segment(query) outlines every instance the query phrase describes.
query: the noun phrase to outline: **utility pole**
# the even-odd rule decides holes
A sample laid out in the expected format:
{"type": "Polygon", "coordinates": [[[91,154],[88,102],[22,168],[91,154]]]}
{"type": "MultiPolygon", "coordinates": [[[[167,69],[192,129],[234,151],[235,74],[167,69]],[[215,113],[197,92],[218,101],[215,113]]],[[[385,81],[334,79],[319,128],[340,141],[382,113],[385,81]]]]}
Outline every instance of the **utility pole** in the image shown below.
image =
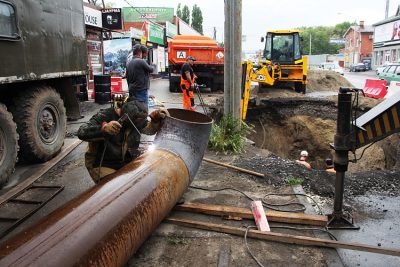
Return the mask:
{"type": "Polygon", "coordinates": [[[214,27],[213,30],[213,39],[216,40],[216,27],[214,27]]]}
{"type": "Polygon", "coordinates": [[[386,4],[385,15],[385,19],[389,18],[388,17],[389,9],[389,0],[386,0],[386,4]]]}
{"type": "Polygon", "coordinates": [[[241,109],[241,78],[242,72],[241,59],[242,27],[242,0],[225,0],[225,9],[224,42],[225,46],[224,69],[224,115],[231,115],[233,118],[240,119],[241,109]]]}

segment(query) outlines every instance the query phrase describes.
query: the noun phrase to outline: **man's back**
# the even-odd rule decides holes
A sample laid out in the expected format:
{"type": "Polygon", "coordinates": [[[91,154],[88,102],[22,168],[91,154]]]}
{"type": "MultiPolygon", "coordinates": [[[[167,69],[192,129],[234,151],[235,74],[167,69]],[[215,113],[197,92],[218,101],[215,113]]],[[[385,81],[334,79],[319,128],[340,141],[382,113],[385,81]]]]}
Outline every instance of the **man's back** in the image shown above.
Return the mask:
{"type": "Polygon", "coordinates": [[[129,90],[138,90],[149,89],[149,75],[153,70],[153,68],[147,64],[147,63],[144,59],[134,57],[129,63],[127,69],[127,81],[129,85],[129,90]]]}

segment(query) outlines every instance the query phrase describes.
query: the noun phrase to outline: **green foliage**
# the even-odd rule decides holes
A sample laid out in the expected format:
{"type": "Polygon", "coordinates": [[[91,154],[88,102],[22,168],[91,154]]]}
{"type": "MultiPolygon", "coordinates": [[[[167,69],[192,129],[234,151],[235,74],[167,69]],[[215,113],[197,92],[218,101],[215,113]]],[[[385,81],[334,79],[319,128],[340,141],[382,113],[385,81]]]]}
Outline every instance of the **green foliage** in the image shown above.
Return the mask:
{"type": "Polygon", "coordinates": [[[301,178],[292,177],[287,179],[287,184],[292,185],[300,185],[302,184],[304,180],[301,178]]]}
{"type": "Polygon", "coordinates": [[[182,11],[182,15],[181,19],[186,22],[186,23],[190,25],[190,13],[189,9],[187,5],[184,5],[182,11]]]}
{"type": "Polygon", "coordinates": [[[310,46],[310,34],[311,36],[311,55],[322,54],[337,54],[339,49],[344,48],[344,45],[336,44],[331,44],[329,43],[331,39],[342,39],[344,34],[351,25],[354,25],[354,23],[347,22],[343,22],[332,27],[323,26],[311,27],[302,27],[298,29],[302,32],[300,34],[303,39],[302,46],[303,50],[302,52],[307,55],[309,54],[310,46]]]}
{"type": "Polygon", "coordinates": [[[179,3],[177,7],[177,9],[176,13],[177,17],[181,18],[182,16],[181,3],[179,3]]]}
{"type": "Polygon", "coordinates": [[[243,137],[252,131],[253,131],[253,127],[248,125],[244,122],[242,122],[238,119],[234,119],[233,117],[229,116],[224,116],[218,123],[214,123],[212,128],[210,137],[208,145],[210,150],[222,152],[226,154],[231,153],[239,153],[243,151],[244,146],[245,142],[243,137]]]}
{"type": "Polygon", "coordinates": [[[195,4],[192,9],[192,25],[191,23],[192,28],[193,28],[200,33],[203,34],[203,25],[202,27],[203,19],[202,12],[200,8],[195,4]]]}
{"type": "Polygon", "coordinates": [[[170,235],[172,236],[168,236],[167,239],[168,243],[175,245],[181,245],[183,246],[188,244],[187,240],[184,239],[174,235],[170,235]]]}

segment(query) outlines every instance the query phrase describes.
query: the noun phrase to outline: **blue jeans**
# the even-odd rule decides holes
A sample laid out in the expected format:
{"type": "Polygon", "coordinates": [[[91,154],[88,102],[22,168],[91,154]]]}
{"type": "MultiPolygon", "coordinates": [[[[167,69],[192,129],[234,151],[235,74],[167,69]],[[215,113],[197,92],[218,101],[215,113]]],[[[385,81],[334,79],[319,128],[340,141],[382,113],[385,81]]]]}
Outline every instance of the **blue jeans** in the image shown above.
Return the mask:
{"type": "Polygon", "coordinates": [[[147,89],[137,90],[133,90],[129,91],[129,96],[132,97],[132,96],[136,97],[139,101],[148,103],[148,89],[146,88],[147,89]]]}

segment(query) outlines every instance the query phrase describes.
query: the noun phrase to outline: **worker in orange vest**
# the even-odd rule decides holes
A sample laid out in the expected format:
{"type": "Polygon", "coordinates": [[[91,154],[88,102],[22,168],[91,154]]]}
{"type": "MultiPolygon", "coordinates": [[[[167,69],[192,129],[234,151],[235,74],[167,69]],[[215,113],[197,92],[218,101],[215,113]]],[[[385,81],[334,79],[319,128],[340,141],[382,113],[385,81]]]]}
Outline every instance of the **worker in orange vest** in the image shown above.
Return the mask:
{"type": "Polygon", "coordinates": [[[182,91],[183,97],[183,109],[194,111],[195,110],[194,97],[194,93],[195,79],[197,78],[194,73],[192,67],[196,58],[190,56],[186,58],[186,62],[182,67],[181,71],[181,75],[180,86],[182,91]]]}

